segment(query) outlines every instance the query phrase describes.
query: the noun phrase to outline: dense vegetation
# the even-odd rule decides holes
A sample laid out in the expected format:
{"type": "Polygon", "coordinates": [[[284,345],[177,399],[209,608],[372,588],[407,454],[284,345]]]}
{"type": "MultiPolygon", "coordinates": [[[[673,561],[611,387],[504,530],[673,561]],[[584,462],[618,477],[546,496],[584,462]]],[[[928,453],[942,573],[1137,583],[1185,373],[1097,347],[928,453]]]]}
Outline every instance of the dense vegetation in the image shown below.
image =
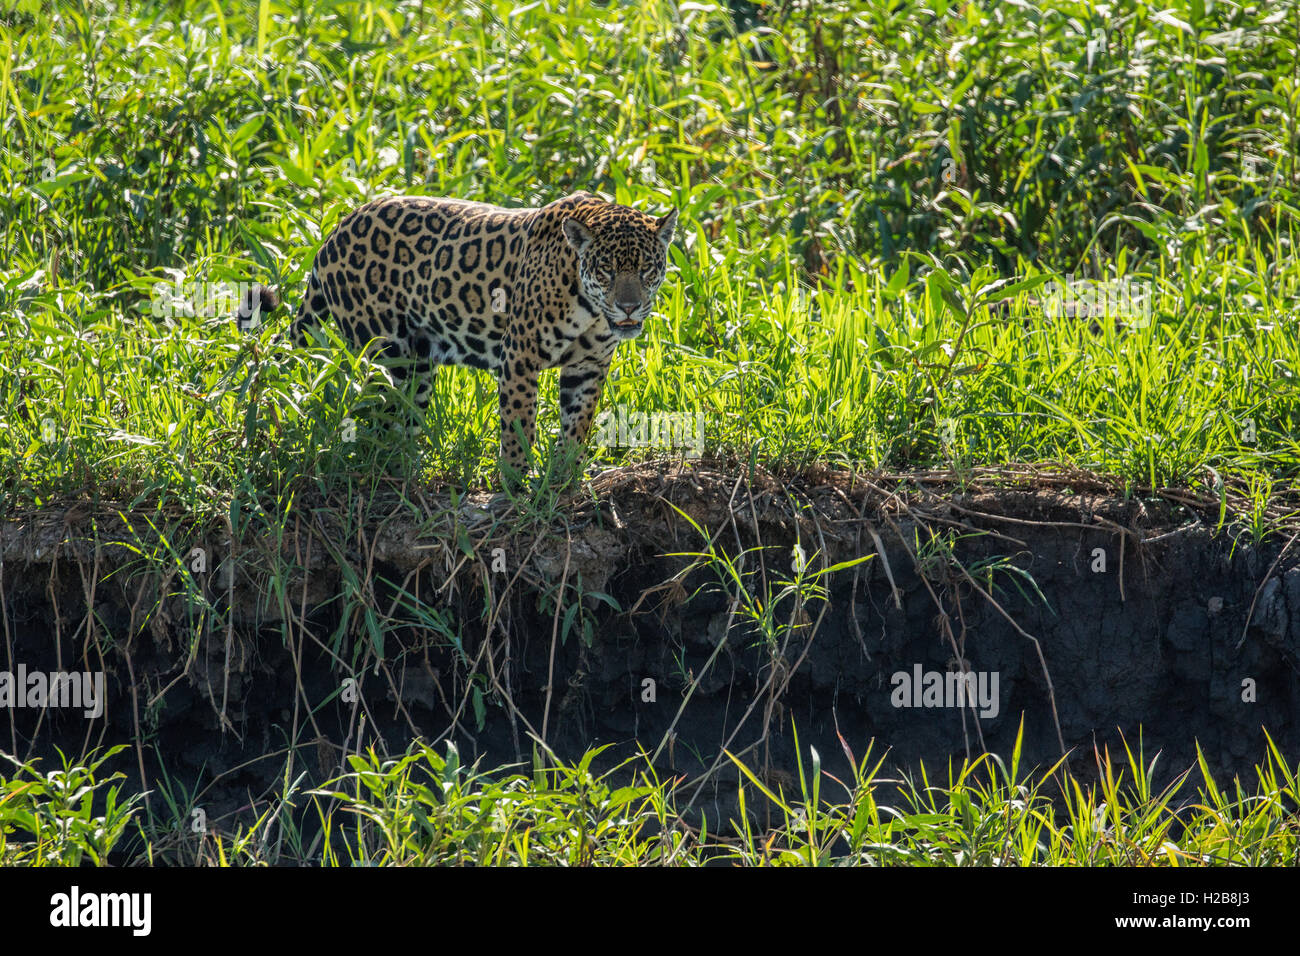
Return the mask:
{"type": "MultiPolygon", "coordinates": [[[[211,285],[270,279],[295,299],[314,247],[338,218],[364,199],[396,191],[448,194],[506,204],[538,204],[584,187],[654,211],[681,208],[680,235],[658,322],[619,354],[606,408],[703,416],[705,453],[792,464],[826,458],[880,467],[1063,460],[1150,485],[1240,479],[1259,497],[1297,475],[1300,272],[1294,250],[1300,191],[1300,3],[1040,4],[774,3],[751,9],[748,21],[722,6],[465,4],[261,3],[253,19],[213,4],[100,5],[8,14],[0,28],[0,405],[13,410],[0,429],[0,482],[19,501],[77,492],[214,507],[310,476],[339,474],[339,418],[361,422],[349,462],[393,450],[369,445],[383,375],[366,364],[269,347],[283,315],[252,340],[234,327],[211,285]],[[1137,290],[1138,310],[1066,313],[1033,286],[1043,274],[1137,290]]],[[[485,481],[495,458],[493,387],[487,375],[446,369],[423,442],[425,474],[485,481]]],[[[555,429],[552,384],[542,422],[555,429]]],[[[415,457],[403,446],[388,471],[415,457]]]]}
{"type": "Polygon", "coordinates": [[[120,782],[100,770],[107,753],[82,766],[44,767],[31,763],[0,779],[0,865],[74,865],[135,862],[225,865],[698,865],[725,861],[741,865],[870,866],[1294,866],[1300,858],[1300,833],[1293,812],[1300,789],[1297,772],[1271,743],[1253,787],[1218,785],[1203,760],[1161,790],[1150,781],[1158,759],[1124,743],[1124,754],[1095,753],[1096,783],[1086,783],[1058,766],[1030,775],[1020,765],[1020,743],[1005,761],[991,754],[947,768],[942,775],[890,780],[880,774],[883,756],[847,752],[854,776],[844,781],[822,770],[819,754],[810,748],[789,788],[764,784],[742,760],[730,758],[741,774],[741,805],[747,813],[731,833],[716,833],[692,827],[680,816],[693,802],[681,780],[660,780],[639,757],[603,775],[592,770],[598,749],[572,763],[487,774],[462,764],[454,745],[442,752],[416,741],[405,754],[388,759],[371,752],[349,757],[350,772],[313,791],[292,783],[256,821],[233,832],[193,827],[185,806],[169,791],[163,813],[145,813],[135,798],[123,799],[120,782]],[[14,832],[38,834],[36,841],[5,839],[14,832]],[[899,795],[885,801],[882,787],[899,795]]]}

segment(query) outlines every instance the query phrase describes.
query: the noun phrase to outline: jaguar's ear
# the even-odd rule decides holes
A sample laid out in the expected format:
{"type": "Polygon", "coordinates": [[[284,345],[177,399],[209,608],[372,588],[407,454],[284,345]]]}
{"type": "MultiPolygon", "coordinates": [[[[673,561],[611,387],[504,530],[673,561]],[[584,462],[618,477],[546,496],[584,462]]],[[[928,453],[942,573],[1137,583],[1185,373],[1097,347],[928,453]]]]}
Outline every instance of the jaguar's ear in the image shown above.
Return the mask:
{"type": "Polygon", "coordinates": [[[674,208],[658,220],[656,231],[661,241],[666,246],[670,245],[674,235],[675,225],[678,215],[678,210],[674,208]]]}
{"type": "Polygon", "coordinates": [[[580,254],[582,253],[592,240],[592,233],[584,224],[576,219],[565,219],[562,226],[565,237],[573,249],[580,254]]]}

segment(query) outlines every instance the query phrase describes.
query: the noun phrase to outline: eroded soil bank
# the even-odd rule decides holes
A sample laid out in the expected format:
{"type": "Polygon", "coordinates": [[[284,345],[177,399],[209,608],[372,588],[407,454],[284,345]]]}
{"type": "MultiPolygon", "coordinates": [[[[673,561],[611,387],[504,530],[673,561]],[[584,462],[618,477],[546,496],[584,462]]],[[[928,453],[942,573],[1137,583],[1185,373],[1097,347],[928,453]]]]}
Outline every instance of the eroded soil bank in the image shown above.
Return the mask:
{"type": "Polygon", "coordinates": [[[846,746],[861,761],[871,740],[890,768],[942,767],[950,756],[1010,751],[1023,718],[1025,764],[1050,765],[1067,748],[1075,772],[1090,775],[1095,744],[1122,755],[1121,733],[1159,759],[1158,780],[1193,765],[1197,740],[1216,774],[1249,773],[1265,751],[1264,727],[1292,762],[1300,755],[1300,555],[1287,530],[1258,544],[1216,528],[1218,511],[1187,492],[1125,498],[1087,476],[1020,474],[853,476],[825,471],[778,479],[707,464],[617,469],[541,514],[494,496],[301,503],[283,521],[254,517],[239,530],[85,504],[8,517],[0,526],[0,591],[4,643],[0,671],[103,673],[104,712],[88,718],[81,708],[9,707],[0,711],[0,749],[24,757],[128,743],[116,766],[160,795],[164,780],[223,827],[265,808],[285,779],[307,771],[306,787],[340,771],[345,748],[403,751],[412,738],[455,739],[466,762],[480,757],[484,769],[530,757],[535,734],[563,759],[611,742],[604,766],[645,747],[662,776],[702,777],[694,808],[733,818],[737,772],[721,753],[725,747],[775,784],[794,780],[794,729],[840,780],[850,779],[846,746]],[[934,694],[967,670],[983,695],[967,708],[934,694]],[[867,561],[823,575],[820,569],[864,555],[867,561]],[[787,583],[803,565],[801,599],[787,583]],[[721,558],[692,567],[711,546],[721,558]]]}

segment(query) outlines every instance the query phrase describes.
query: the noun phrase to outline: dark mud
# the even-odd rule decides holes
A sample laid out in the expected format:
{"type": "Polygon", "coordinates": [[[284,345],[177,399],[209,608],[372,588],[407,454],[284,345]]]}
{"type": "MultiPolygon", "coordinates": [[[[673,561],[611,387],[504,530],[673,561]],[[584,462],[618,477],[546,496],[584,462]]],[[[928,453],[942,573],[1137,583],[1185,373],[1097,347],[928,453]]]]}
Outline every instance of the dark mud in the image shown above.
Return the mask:
{"type": "Polygon", "coordinates": [[[1265,753],[1264,727],[1292,763],[1300,756],[1300,553],[1285,530],[1259,543],[1217,527],[1217,509],[1180,492],[1126,499],[1088,478],[855,478],[833,473],[753,480],[703,466],[693,471],[619,470],[538,520],[489,495],[359,509],[345,501],[302,506],[285,522],[254,521],[229,544],[226,529],[84,505],[9,518],[0,527],[3,670],[104,672],[108,699],[102,716],[66,708],[0,709],[0,748],[23,758],[124,743],[116,765],[161,803],[164,784],[224,827],[265,809],[287,775],[308,774],[304,787],[339,772],[346,747],[401,753],[413,737],[456,741],[464,758],[488,768],[531,758],[534,734],[563,759],[607,743],[606,767],[643,747],[663,776],[712,774],[700,788],[695,808],[726,819],[735,815],[735,771],[721,754],[725,747],[775,784],[795,781],[795,734],[841,780],[851,777],[846,754],[888,754],[887,769],[904,771],[982,752],[1009,754],[1023,720],[1025,764],[1049,765],[1068,749],[1075,772],[1095,773],[1094,746],[1123,755],[1121,736],[1159,758],[1158,782],[1194,765],[1196,741],[1216,774],[1249,774],[1265,753]],[[963,706],[907,706],[900,676],[970,672],[992,698],[963,706]],[[817,578],[828,600],[779,596],[798,559],[799,544],[809,573],[866,554],[867,562],[817,578]],[[705,543],[682,509],[738,567],[749,587],[747,600],[712,567],[688,568],[705,543]]]}

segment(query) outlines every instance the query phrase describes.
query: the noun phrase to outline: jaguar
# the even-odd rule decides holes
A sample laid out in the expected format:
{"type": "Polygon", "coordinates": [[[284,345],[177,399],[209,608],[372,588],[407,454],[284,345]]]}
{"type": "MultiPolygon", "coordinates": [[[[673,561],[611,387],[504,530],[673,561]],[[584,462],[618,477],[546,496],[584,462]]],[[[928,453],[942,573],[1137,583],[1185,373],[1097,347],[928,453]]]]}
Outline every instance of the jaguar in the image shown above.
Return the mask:
{"type": "MultiPolygon", "coordinates": [[[[318,248],[289,334],[297,344],[305,344],[322,321],[332,318],[350,347],[360,349],[373,342],[400,385],[415,375],[414,397],[421,412],[428,408],[438,365],[462,365],[490,371],[497,377],[500,424],[500,466],[507,481],[528,471],[535,437],[539,372],[559,367],[559,403],[563,440],[571,447],[585,444],[616,346],[641,334],[664,278],[678,213],[674,208],[658,218],[581,190],[537,208],[511,208],[452,198],[393,196],[370,201],[344,217],[318,248]]],[[[275,309],[281,300],[275,290],[258,284],[239,306],[241,324],[275,309]]]]}

